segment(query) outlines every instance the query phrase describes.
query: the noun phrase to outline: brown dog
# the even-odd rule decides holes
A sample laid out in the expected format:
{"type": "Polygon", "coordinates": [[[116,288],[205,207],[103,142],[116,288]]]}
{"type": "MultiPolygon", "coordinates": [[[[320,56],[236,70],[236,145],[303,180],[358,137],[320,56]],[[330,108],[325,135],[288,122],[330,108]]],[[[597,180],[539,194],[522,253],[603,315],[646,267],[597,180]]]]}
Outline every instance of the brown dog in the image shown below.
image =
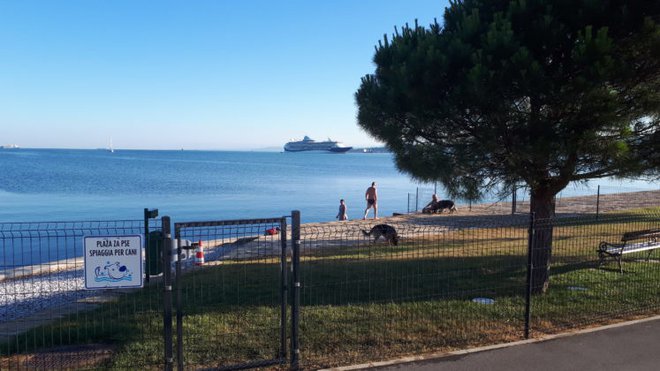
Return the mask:
{"type": "Polygon", "coordinates": [[[450,214],[457,210],[455,204],[452,200],[441,200],[439,201],[434,201],[422,209],[422,213],[426,214],[437,213],[443,213],[444,209],[448,209],[450,214]]]}
{"type": "Polygon", "coordinates": [[[382,235],[388,242],[388,244],[398,245],[399,238],[395,228],[389,225],[385,224],[379,224],[372,227],[370,231],[362,230],[362,233],[366,236],[373,236],[375,243],[382,235]]]}

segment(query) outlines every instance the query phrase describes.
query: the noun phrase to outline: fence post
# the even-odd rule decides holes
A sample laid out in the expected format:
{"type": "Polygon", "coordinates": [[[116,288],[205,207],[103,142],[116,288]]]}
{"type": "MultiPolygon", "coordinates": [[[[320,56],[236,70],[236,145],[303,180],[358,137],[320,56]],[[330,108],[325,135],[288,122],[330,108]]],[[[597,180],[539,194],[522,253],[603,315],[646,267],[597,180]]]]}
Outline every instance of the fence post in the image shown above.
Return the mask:
{"type": "Polygon", "coordinates": [[[596,218],[598,221],[599,215],[599,207],[600,189],[600,185],[598,185],[597,190],[597,196],[596,213],[596,218]]]}
{"type": "Polygon", "coordinates": [[[281,318],[280,329],[280,351],[279,358],[283,364],[287,356],[286,340],[287,330],[286,332],[287,316],[287,288],[288,286],[287,279],[287,225],[286,218],[283,216],[280,222],[281,250],[281,280],[280,285],[281,289],[280,294],[281,311],[280,314],[281,318]]]}
{"type": "Polygon", "coordinates": [[[300,243],[300,211],[294,210],[292,213],[292,232],[291,236],[292,244],[292,291],[291,330],[291,368],[295,370],[299,369],[299,320],[300,298],[300,292],[301,284],[299,278],[300,243]]]}
{"type": "Polygon", "coordinates": [[[172,242],[170,224],[170,218],[165,215],[162,219],[163,242],[164,247],[162,256],[163,262],[163,278],[164,282],[163,293],[163,301],[164,311],[163,315],[164,335],[164,358],[165,364],[164,369],[167,371],[173,371],[173,357],[172,308],[172,294],[171,261],[171,248],[172,242]]]}
{"type": "Polygon", "coordinates": [[[513,188],[512,199],[512,209],[511,214],[513,215],[515,214],[517,205],[516,206],[517,200],[517,190],[514,184],[513,188]]]}
{"type": "Polygon", "coordinates": [[[526,286],[525,313],[525,324],[524,333],[525,339],[529,338],[531,314],[532,285],[533,269],[533,253],[534,249],[533,246],[534,242],[535,224],[535,212],[530,213],[530,217],[528,233],[528,251],[526,286]]]}
{"type": "Polygon", "coordinates": [[[145,282],[149,284],[150,278],[150,262],[149,255],[150,255],[148,250],[149,246],[149,224],[148,209],[144,207],[144,240],[145,246],[144,244],[145,260],[145,282]]]}
{"type": "Polygon", "coordinates": [[[410,193],[406,194],[408,195],[407,202],[407,213],[410,214],[410,198],[411,194],[410,193]]]}
{"type": "Polygon", "coordinates": [[[144,238],[145,244],[144,248],[145,256],[145,282],[149,283],[151,274],[150,263],[151,257],[150,259],[149,244],[150,240],[149,227],[149,220],[157,218],[158,214],[158,209],[152,209],[144,208],[144,238]]]}
{"type": "MultiPolygon", "coordinates": [[[[177,255],[175,265],[175,281],[177,284],[175,295],[176,317],[177,337],[177,342],[176,346],[177,352],[177,366],[179,371],[184,370],[183,333],[183,318],[182,295],[182,287],[181,283],[182,275],[182,267],[181,263],[182,255],[182,245],[180,233],[180,229],[175,225],[175,236],[177,249],[176,250],[177,255]]],[[[167,246],[171,251],[172,247],[167,246]]]]}

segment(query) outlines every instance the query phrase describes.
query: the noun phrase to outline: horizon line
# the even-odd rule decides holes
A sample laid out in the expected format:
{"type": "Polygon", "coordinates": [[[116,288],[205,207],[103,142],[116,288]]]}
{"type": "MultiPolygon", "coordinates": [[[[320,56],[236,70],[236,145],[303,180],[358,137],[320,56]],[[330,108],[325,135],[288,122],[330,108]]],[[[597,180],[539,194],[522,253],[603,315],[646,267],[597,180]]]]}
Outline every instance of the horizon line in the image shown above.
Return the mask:
{"type": "MultiPolygon", "coordinates": [[[[119,148],[113,147],[112,150],[115,151],[207,151],[230,152],[285,152],[283,147],[274,147],[247,148],[241,149],[204,148],[187,148],[183,147],[179,148],[119,148]]],[[[0,146],[0,150],[14,151],[19,150],[79,150],[102,151],[107,151],[110,149],[104,147],[92,148],[70,147],[12,147],[14,148],[0,146]]],[[[368,149],[385,148],[385,146],[355,146],[352,150],[368,149]]]]}

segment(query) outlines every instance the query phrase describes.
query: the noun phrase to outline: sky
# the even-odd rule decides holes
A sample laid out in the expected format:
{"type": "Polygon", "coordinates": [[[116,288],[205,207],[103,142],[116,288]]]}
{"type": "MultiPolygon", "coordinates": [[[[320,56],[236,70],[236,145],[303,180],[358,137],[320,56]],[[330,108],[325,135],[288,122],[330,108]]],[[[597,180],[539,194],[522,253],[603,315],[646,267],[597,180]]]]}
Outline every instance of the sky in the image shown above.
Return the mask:
{"type": "Polygon", "coordinates": [[[110,145],[118,149],[179,149],[246,150],[280,147],[287,141],[308,135],[319,140],[331,138],[356,147],[381,145],[357,125],[354,95],[362,76],[374,72],[374,47],[383,37],[406,23],[428,25],[436,18],[441,21],[447,0],[248,0],[183,1],[111,0],[0,0],[0,145],[14,144],[32,148],[104,148],[110,145]]]}

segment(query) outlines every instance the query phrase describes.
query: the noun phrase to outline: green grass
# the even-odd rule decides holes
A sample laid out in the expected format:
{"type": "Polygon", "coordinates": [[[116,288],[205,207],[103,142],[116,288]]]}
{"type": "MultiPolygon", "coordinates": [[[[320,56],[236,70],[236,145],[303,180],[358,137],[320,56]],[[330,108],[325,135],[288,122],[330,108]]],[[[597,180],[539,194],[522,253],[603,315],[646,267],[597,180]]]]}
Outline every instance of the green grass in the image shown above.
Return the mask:
{"type": "MultiPolygon", "coordinates": [[[[398,246],[370,245],[304,251],[301,267],[301,363],[306,368],[333,366],[428,351],[449,350],[523,339],[526,266],[526,229],[502,228],[495,231],[484,228],[450,231],[439,236],[421,235],[398,246]],[[472,302],[475,297],[495,298],[495,305],[485,305],[472,302]]],[[[601,240],[617,241],[625,230],[647,228],[658,220],[641,210],[634,224],[599,219],[565,224],[555,227],[550,288],[545,295],[534,297],[532,304],[532,335],[554,333],[569,329],[660,312],[660,252],[655,253],[651,262],[643,261],[646,255],[628,256],[621,275],[615,263],[607,263],[603,269],[597,269],[595,249],[601,240]]],[[[200,269],[186,275],[180,284],[183,306],[184,356],[187,364],[208,367],[277,357],[279,346],[279,266],[273,258],[257,262],[234,262],[200,269]]],[[[121,296],[117,302],[106,304],[95,311],[73,315],[19,335],[14,341],[0,346],[3,355],[59,346],[92,343],[114,345],[113,355],[101,368],[159,368],[163,358],[161,286],[154,286],[121,296]]]]}

